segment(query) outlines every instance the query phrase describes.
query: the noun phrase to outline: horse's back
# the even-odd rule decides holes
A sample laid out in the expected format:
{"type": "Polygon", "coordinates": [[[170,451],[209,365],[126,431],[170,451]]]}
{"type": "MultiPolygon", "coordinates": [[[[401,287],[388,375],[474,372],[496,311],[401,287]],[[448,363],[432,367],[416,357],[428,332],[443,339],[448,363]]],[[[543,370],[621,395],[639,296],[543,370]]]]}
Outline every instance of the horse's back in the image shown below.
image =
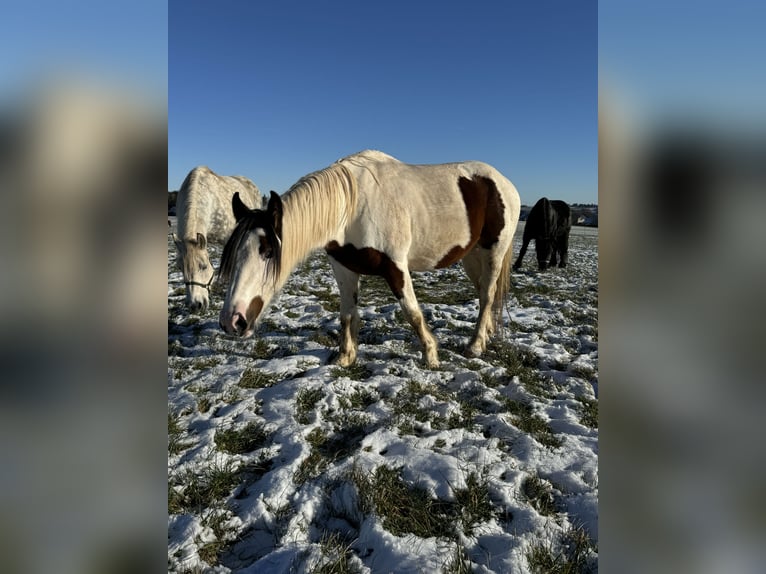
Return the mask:
{"type": "Polygon", "coordinates": [[[197,166],[190,171],[179,191],[177,207],[179,236],[193,238],[200,232],[210,240],[221,242],[226,240],[236,224],[231,207],[232,196],[238,192],[245,203],[255,209],[262,207],[262,197],[258,188],[252,181],[243,176],[223,176],[216,173],[206,166],[197,166]]]}
{"type": "Polygon", "coordinates": [[[476,242],[475,214],[480,212],[482,222],[491,203],[498,213],[502,204],[502,223],[498,225],[500,232],[512,238],[518,219],[520,204],[518,193],[512,183],[489,164],[476,161],[440,164],[407,164],[380,152],[364,152],[346,159],[358,183],[359,203],[357,218],[349,227],[349,240],[360,245],[378,245],[402,258],[406,257],[411,270],[431,269],[443,262],[447,251],[476,242]]]}

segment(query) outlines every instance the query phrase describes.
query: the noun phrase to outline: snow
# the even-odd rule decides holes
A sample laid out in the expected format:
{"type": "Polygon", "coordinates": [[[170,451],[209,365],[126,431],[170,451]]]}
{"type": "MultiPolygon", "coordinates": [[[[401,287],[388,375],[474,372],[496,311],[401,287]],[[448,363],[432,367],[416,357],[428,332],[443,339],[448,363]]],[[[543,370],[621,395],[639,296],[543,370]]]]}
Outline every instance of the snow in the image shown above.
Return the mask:
{"type": "MultiPolygon", "coordinates": [[[[228,338],[217,326],[223,289],[214,287],[210,310],[193,316],[183,308],[184,298],[172,240],[168,239],[168,409],[176,421],[184,447],[168,452],[168,488],[179,494],[190,488],[187,476],[226,466],[241,471],[234,485],[205,508],[171,507],[168,522],[168,567],[170,572],[309,572],[328,556],[322,544],[335,533],[348,548],[353,572],[436,572],[446,567],[460,544],[476,573],[530,572],[526,556],[531,546],[542,542],[555,549],[568,528],[581,526],[595,545],[598,541],[598,429],[583,424],[583,401],[598,399],[598,278],[597,229],[573,227],[571,238],[569,268],[537,273],[534,252],[528,253],[521,271],[512,273],[513,288],[498,344],[530,354],[541,389],[526,387],[523,373],[511,372],[490,354],[469,360],[461,352],[471,333],[479,307],[460,265],[413,277],[426,319],[440,345],[441,368],[429,371],[421,361],[420,345],[393,298],[375,279],[363,278],[360,297],[361,331],[356,369],[339,369],[331,363],[338,334],[337,291],[325,254],[317,253],[299,266],[251,340],[228,338]],[[401,479],[449,502],[473,472],[486,479],[494,515],[467,532],[458,527],[455,537],[398,536],[386,530],[378,513],[361,509],[358,491],[349,478],[353,470],[370,476],[379,465],[402,469],[401,479]],[[232,454],[220,451],[215,438],[218,430],[243,428],[247,422],[263,423],[267,439],[251,452],[232,454]],[[524,401],[562,444],[547,447],[519,427],[506,402],[524,401]],[[522,483],[535,476],[549,484],[557,511],[543,516],[523,494],[522,483]],[[317,465],[313,442],[320,433],[341,439],[317,465]],[[272,378],[261,386],[247,388],[237,384],[248,369],[272,378]],[[299,403],[312,390],[318,399],[298,417],[299,403]]],[[[217,264],[220,250],[210,258],[217,264]]]]}

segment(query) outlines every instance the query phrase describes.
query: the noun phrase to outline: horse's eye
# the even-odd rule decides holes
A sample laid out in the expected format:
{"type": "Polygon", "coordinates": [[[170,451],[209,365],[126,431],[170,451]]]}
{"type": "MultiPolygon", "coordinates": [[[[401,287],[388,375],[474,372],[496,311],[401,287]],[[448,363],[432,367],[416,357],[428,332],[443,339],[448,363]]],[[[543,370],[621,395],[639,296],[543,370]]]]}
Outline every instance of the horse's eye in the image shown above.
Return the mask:
{"type": "Polygon", "coordinates": [[[270,247],[261,247],[260,251],[263,258],[268,259],[272,258],[273,256],[273,249],[270,247]]]}

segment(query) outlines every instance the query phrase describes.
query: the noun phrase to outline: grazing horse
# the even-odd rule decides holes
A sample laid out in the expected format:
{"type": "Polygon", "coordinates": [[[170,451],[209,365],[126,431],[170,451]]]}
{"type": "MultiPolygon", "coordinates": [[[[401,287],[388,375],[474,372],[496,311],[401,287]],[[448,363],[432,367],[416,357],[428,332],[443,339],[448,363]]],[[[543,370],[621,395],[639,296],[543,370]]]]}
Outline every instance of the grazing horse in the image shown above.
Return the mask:
{"type": "Polygon", "coordinates": [[[423,359],[429,367],[439,366],[436,341],[425,323],[413,287],[410,272],[446,267],[462,259],[466,272],[479,293],[480,307],[476,330],[467,352],[476,357],[485,350],[488,337],[493,333],[509,288],[513,238],[520,211],[520,198],[513,184],[491,166],[476,161],[435,165],[409,165],[381,152],[367,150],[340,160],[330,166],[303,177],[281,197],[272,191],[266,210],[250,210],[236,194],[231,204],[238,223],[223,251],[219,273],[229,284],[219,321],[226,333],[249,337],[264,310],[286,282],[292,270],[313,251],[322,248],[328,253],[340,293],[340,338],[338,364],[346,367],[356,361],[359,318],[357,307],[360,274],[381,276],[388,284],[423,345],[423,359]]]}
{"type": "Polygon", "coordinates": [[[210,262],[207,246],[209,241],[223,245],[236,224],[230,208],[233,195],[239,193],[252,204],[260,207],[264,201],[257,186],[244,176],[220,176],[205,166],[198,166],[190,171],[179,190],[176,204],[177,222],[177,234],[172,234],[177,250],[177,263],[183,274],[184,285],[186,286],[186,303],[189,309],[194,312],[206,309],[209,303],[209,291],[215,272],[210,262]]]}
{"type": "Polygon", "coordinates": [[[514,271],[519,270],[530,240],[535,239],[535,249],[539,268],[542,272],[549,266],[553,268],[559,255],[559,267],[564,268],[568,261],[568,239],[572,224],[570,208],[563,200],[549,200],[543,196],[532,208],[529,213],[524,227],[522,245],[519,255],[513,266],[514,271]]]}

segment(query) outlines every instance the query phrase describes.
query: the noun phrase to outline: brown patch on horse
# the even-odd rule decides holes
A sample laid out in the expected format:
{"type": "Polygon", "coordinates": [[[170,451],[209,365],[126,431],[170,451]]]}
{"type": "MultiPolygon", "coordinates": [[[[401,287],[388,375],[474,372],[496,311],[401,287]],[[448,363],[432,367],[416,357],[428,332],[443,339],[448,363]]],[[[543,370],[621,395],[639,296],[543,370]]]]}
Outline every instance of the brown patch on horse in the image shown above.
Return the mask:
{"type": "Polygon", "coordinates": [[[335,241],[331,241],[325,248],[328,254],[344,266],[353,272],[365,275],[374,275],[384,277],[397,299],[401,299],[403,295],[404,277],[403,273],[390,258],[387,254],[370,247],[357,248],[350,244],[341,246],[335,241]]]}
{"type": "Polygon", "coordinates": [[[255,296],[251,301],[246,312],[246,319],[248,325],[253,325],[257,318],[260,314],[263,308],[264,304],[263,299],[259,296],[255,296]]]}
{"type": "Polygon", "coordinates": [[[463,246],[457,245],[451,248],[443,258],[437,263],[436,268],[447,267],[460,260],[478,243],[482,248],[489,249],[497,242],[505,224],[503,216],[505,208],[496,185],[491,178],[480,176],[475,176],[471,179],[461,176],[458,180],[458,186],[462,195],[468,216],[470,232],[470,239],[467,245],[463,246]]]}

